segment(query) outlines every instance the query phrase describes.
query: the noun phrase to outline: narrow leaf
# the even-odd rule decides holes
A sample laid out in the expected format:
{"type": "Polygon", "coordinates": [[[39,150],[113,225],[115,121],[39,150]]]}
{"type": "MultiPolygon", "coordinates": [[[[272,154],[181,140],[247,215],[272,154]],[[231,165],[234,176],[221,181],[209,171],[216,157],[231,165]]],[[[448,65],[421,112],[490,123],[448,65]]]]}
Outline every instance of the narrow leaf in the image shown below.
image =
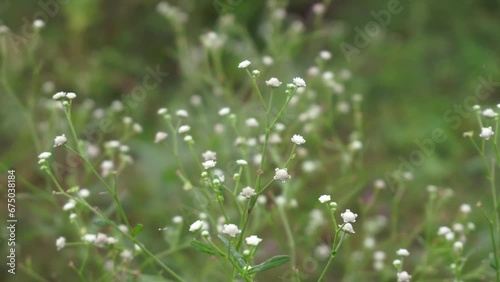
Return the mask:
{"type": "Polygon", "coordinates": [[[288,255],[277,255],[279,256],[275,256],[260,264],[252,267],[252,268],[247,272],[251,274],[264,271],[273,268],[277,267],[286,263],[291,259],[288,255]]]}
{"type": "Polygon", "coordinates": [[[103,227],[109,226],[109,225],[105,220],[99,219],[94,220],[92,222],[93,224],[98,226],[103,227]]]}
{"type": "Polygon", "coordinates": [[[209,254],[216,254],[220,255],[217,250],[216,250],[205,244],[199,241],[195,240],[194,240],[192,241],[191,242],[191,247],[192,247],[198,251],[209,254]]]}
{"type": "Polygon", "coordinates": [[[231,257],[235,258],[239,266],[243,268],[244,267],[247,265],[243,259],[243,255],[238,252],[230,245],[228,240],[224,237],[221,235],[217,235],[226,247],[227,248],[229,248],[229,250],[231,257]]]}
{"type": "Polygon", "coordinates": [[[131,233],[132,236],[134,237],[139,234],[139,233],[143,231],[144,227],[142,224],[137,224],[134,228],[131,233]]]}

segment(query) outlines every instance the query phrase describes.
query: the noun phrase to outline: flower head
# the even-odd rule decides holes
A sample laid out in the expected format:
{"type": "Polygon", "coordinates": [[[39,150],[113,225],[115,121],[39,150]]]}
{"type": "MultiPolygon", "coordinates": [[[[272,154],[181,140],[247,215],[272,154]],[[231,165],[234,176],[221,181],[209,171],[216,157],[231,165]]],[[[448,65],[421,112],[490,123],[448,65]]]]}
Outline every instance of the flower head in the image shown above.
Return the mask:
{"type": "Polygon", "coordinates": [[[217,153],[210,150],[208,150],[203,153],[202,152],[202,157],[203,157],[205,161],[212,160],[216,160],[216,155],[217,153]]]}
{"type": "Polygon", "coordinates": [[[66,211],[70,210],[75,208],[76,204],[77,203],[73,200],[71,199],[63,206],[63,210],[66,211]]]}
{"type": "Polygon", "coordinates": [[[481,134],[480,132],[479,136],[487,140],[494,135],[494,131],[493,133],[492,128],[491,126],[489,127],[483,127],[481,130],[481,134]]]}
{"type": "Polygon", "coordinates": [[[183,125],[179,127],[178,132],[182,134],[183,133],[185,133],[189,131],[190,130],[190,126],[186,125],[183,125]]]}
{"type": "Polygon", "coordinates": [[[263,240],[255,235],[252,235],[246,238],[245,239],[247,244],[250,245],[256,246],[263,240]]]}
{"type": "Polygon", "coordinates": [[[338,225],[341,226],[343,231],[349,233],[354,234],[355,232],[353,228],[352,224],[348,223],[343,224],[345,225],[338,225]]]}
{"type": "Polygon", "coordinates": [[[294,78],[293,79],[293,84],[298,87],[306,87],[306,83],[302,78],[298,77],[294,78]]]}
{"type": "Polygon", "coordinates": [[[396,252],[397,255],[400,256],[409,256],[410,254],[408,250],[406,249],[398,249],[396,252]]]}
{"type": "Polygon", "coordinates": [[[307,141],[300,135],[294,134],[296,135],[293,135],[291,139],[292,143],[296,144],[297,145],[301,145],[305,143],[307,141]]]}
{"type": "Polygon", "coordinates": [[[75,93],[71,92],[69,93],[67,93],[66,96],[69,100],[71,100],[77,97],[77,95],[75,93]]]}
{"type": "Polygon", "coordinates": [[[319,200],[321,203],[325,203],[331,201],[331,196],[329,195],[323,195],[319,197],[319,200]]]}
{"type": "Polygon", "coordinates": [[[276,168],[275,170],[275,174],[274,179],[277,180],[282,180],[280,181],[284,182],[290,178],[291,177],[288,173],[286,168],[280,169],[281,168],[276,168]]]}
{"type": "Polygon", "coordinates": [[[250,187],[246,187],[242,189],[241,195],[247,198],[249,198],[255,195],[256,195],[256,193],[254,189],[250,187]]]}
{"type": "Polygon", "coordinates": [[[398,282],[409,282],[411,278],[411,275],[408,274],[408,272],[404,271],[397,273],[397,276],[398,282]]]}
{"type": "Polygon", "coordinates": [[[216,161],[212,160],[208,160],[202,163],[202,164],[205,169],[207,169],[215,167],[216,163],[216,161]]]}
{"type": "Polygon", "coordinates": [[[236,163],[241,166],[244,166],[248,164],[249,163],[245,160],[242,159],[238,160],[237,159],[236,163]]]}
{"type": "Polygon", "coordinates": [[[240,64],[239,62],[238,68],[247,68],[251,63],[250,61],[246,60],[242,61],[240,64]]]}
{"type": "Polygon", "coordinates": [[[155,143],[158,143],[164,140],[168,137],[168,134],[164,132],[157,132],[155,136],[155,143]]]}
{"type": "Polygon", "coordinates": [[[196,221],[190,225],[189,231],[192,232],[198,231],[199,230],[203,227],[204,223],[202,220],[198,220],[196,221]]]}
{"type": "Polygon", "coordinates": [[[225,108],[221,108],[218,113],[220,116],[224,116],[229,114],[230,112],[230,108],[228,107],[223,107],[225,108]]]}
{"type": "Polygon", "coordinates": [[[55,139],[54,140],[54,147],[58,147],[64,145],[67,141],[67,139],[63,133],[62,135],[58,136],[57,135],[55,139]]]}
{"type": "Polygon", "coordinates": [[[42,153],[37,157],[42,160],[48,159],[51,155],[51,153],[49,152],[44,152],[42,153]]]}
{"type": "Polygon", "coordinates": [[[237,237],[235,236],[241,233],[241,232],[235,224],[224,224],[223,226],[222,233],[228,234],[228,235],[232,237],[237,237]]]}
{"type": "Polygon", "coordinates": [[[494,111],[493,109],[489,108],[484,110],[483,109],[482,115],[486,117],[493,118],[497,115],[494,111]]]}
{"type": "Polygon", "coordinates": [[[270,79],[266,81],[266,85],[272,87],[276,88],[280,86],[283,83],[281,82],[277,79],[278,78],[273,77],[271,78],[270,79]]]}
{"type": "Polygon", "coordinates": [[[56,241],[56,246],[58,251],[62,249],[63,248],[64,248],[66,241],[65,237],[61,237],[63,236],[59,237],[56,241]]]}
{"type": "Polygon", "coordinates": [[[345,209],[347,210],[343,213],[341,213],[341,216],[345,223],[356,222],[356,220],[357,214],[353,213],[348,209],[345,209]]]}

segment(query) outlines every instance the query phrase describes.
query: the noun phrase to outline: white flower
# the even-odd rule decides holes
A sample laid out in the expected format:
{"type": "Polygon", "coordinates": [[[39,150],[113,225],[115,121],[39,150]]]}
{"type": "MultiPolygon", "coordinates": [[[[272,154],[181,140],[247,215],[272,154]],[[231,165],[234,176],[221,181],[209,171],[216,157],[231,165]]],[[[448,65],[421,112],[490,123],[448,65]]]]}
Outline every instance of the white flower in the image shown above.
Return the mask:
{"type": "Polygon", "coordinates": [[[77,218],[77,214],[75,213],[71,213],[69,217],[71,221],[72,220],[73,220],[77,218]]]}
{"type": "Polygon", "coordinates": [[[275,174],[274,179],[277,180],[282,180],[280,181],[284,182],[291,177],[288,173],[286,168],[280,169],[281,168],[276,168],[275,170],[275,174]]]}
{"type": "Polygon", "coordinates": [[[110,107],[113,111],[118,112],[122,111],[124,108],[123,103],[121,101],[117,100],[116,100],[112,102],[110,107]]]}
{"type": "Polygon", "coordinates": [[[258,127],[259,125],[258,121],[254,118],[248,118],[245,122],[246,126],[251,127],[258,127]]]}
{"type": "Polygon", "coordinates": [[[212,160],[208,160],[202,163],[202,164],[205,169],[207,169],[215,167],[216,163],[216,161],[212,160]]]}
{"type": "Polygon", "coordinates": [[[104,177],[108,176],[110,172],[114,169],[114,164],[112,160],[104,160],[101,164],[101,173],[104,177]]]}
{"type": "Polygon", "coordinates": [[[262,61],[264,65],[268,66],[272,65],[274,61],[272,57],[270,56],[263,56],[262,61]]]}
{"type": "Polygon", "coordinates": [[[487,140],[494,135],[494,131],[493,133],[492,128],[491,126],[489,127],[483,127],[481,130],[481,134],[480,132],[479,136],[487,140]]]}
{"type": "Polygon", "coordinates": [[[225,108],[221,108],[218,113],[220,116],[224,116],[229,114],[230,112],[230,108],[228,107],[223,107],[225,108]]]}
{"type": "Polygon", "coordinates": [[[212,160],[216,160],[216,152],[215,152],[208,150],[206,152],[202,153],[202,157],[203,157],[205,161],[212,160]]]}
{"type": "Polygon", "coordinates": [[[111,141],[107,141],[104,145],[105,148],[111,149],[115,149],[119,147],[120,146],[120,142],[116,140],[109,140],[111,141]]]}
{"type": "Polygon", "coordinates": [[[273,77],[271,78],[265,82],[267,86],[274,87],[274,88],[278,87],[283,83],[281,82],[277,79],[278,78],[273,77]]]}
{"type": "Polygon", "coordinates": [[[9,32],[9,28],[8,27],[4,25],[0,25],[0,34],[4,34],[8,32],[9,32]]]}
{"type": "Polygon", "coordinates": [[[60,91],[62,92],[57,92],[57,93],[53,95],[52,99],[54,100],[58,100],[62,98],[66,97],[66,92],[64,92],[60,91]]]}
{"type": "Polygon", "coordinates": [[[411,278],[411,275],[408,274],[408,272],[404,271],[397,273],[397,276],[398,282],[409,282],[411,278]]]}
{"type": "Polygon", "coordinates": [[[302,78],[298,77],[294,78],[293,79],[293,84],[295,84],[295,86],[300,87],[306,87],[306,83],[302,78]]]}
{"type": "Polygon", "coordinates": [[[163,115],[167,113],[167,109],[165,108],[160,108],[157,112],[159,115],[163,115]]]}
{"type": "Polygon", "coordinates": [[[157,132],[155,136],[155,143],[158,143],[164,140],[168,137],[168,134],[164,132],[157,132]]]}
{"type": "Polygon", "coordinates": [[[382,251],[376,251],[375,253],[374,251],[373,258],[374,260],[381,261],[385,260],[386,256],[386,253],[382,251]]]}
{"type": "Polygon", "coordinates": [[[189,230],[190,232],[194,232],[199,230],[203,227],[204,223],[202,220],[198,220],[196,221],[192,224],[190,226],[189,230]]]}
{"type": "Polygon", "coordinates": [[[56,241],[56,246],[58,251],[62,249],[63,248],[64,248],[66,241],[65,237],[61,237],[63,236],[59,237],[56,241]]]}
{"type": "Polygon", "coordinates": [[[307,141],[300,135],[295,134],[295,135],[292,136],[291,140],[294,144],[299,145],[301,145],[305,143],[307,141]]]}
{"type": "Polygon", "coordinates": [[[175,215],[172,219],[172,222],[178,224],[182,223],[183,221],[183,217],[178,215],[176,217],[175,215]]]}
{"type": "Polygon", "coordinates": [[[326,6],[322,3],[317,3],[313,5],[312,8],[313,13],[319,15],[324,13],[326,9],[326,6]]]}
{"type": "Polygon", "coordinates": [[[362,149],[362,142],[358,140],[357,140],[350,142],[349,148],[353,151],[357,151],[361,149],[362,149]]]}
{"type": "Polygon", "coordinates": [[[356,220],[357,214],[353,213],[348,209],[345,209],[347,210],[343,213],[341,213],[341,216],[345,223],[356,222],[356,220]]]}
{"type": "Polygon", "coordinates": [[[352,225],[349,223],[345,223],[343,226],[341,225],[338,226],[342,226],[342,230],[345,232],[349,233],[354,234],[355,232],[352,225]]]}
{"type": "Polygon", "coordinates": [[[69,93],[68,94],[67,92],[66,97],[71,100],[77,97],[77,95],[75,93],[71,92],[69,93]]]}
{"type": "Polygon", "coordinates": [[[89,197],[90,193],[91,192],[87,189],[84,188],[78,191],[78,195],[83,198],[85,198],[89,197]]]}
{"type": "Polygon", "coordinates": [[[107,237],[106,244],[112,245],[117,243],[118,241],[116,238],[112,237],[107,237]]]}
{"type": "Polygon", "coordinates": [[[400,256],[409,256],[410,254],[408,250],[406,249],[398,249],[396,252],[397,255],[400,256]]]}
{"type": "Polygon", "coordinates": [[[235,236],[241,233],[241,232],[235,224],[224,224],[223,227],[222,233],[228,234],[228,235],[232,237],[237,237],[235,236]]]}
{"type": "Polygon", "coordinates": [[[102,233],[98,233],[95,240],[95,243],[99,245],[103,245],[103,244],[107,243],[108,238],[106,234],[102,233]]]}
{"type": "Polygon", "coordinates": [[[190,130],[190,126],[186,125],[182,125],[181,127],[180,125],[178,132],[182,134],[183,133],[188,132],[190,130]]]}
{"type": "Polygon", "coordinates": [[[82,240],[88,242],[88,243],[92,243],[96,241],[97,236],[94,234],[85,234],[82,238],[82,240]]]}
{"type": "Polygon", "coordinates": [[[238,68],[247,68],[251,63],[250,61],[246,60],[244,62],[243,60],[240,64],[239,62],[238,68]]]}
{"type": "Polygon", "coordinates": [[[141,133],[143,130],[142,126],[140,124],[136,123],[134,123],[132,127],[135,133],[141,133]]]}
{"type": "Polygon", "coordinates": [[[133,255],[131,251],[127,250],[123,250],[120,254],[120,257],[125,261],[131,261],[133,259],[133,255]]]}
{"type": "Polygon", "coordinates": [[[453,231],[448,227],[446,226],[442,226],[440,227],[439,228],[437,234],[440,235],[445,235],[453,231]]]}
{"type": "Polygon", "coordinates": [[[462,251],[463,249],[463,243],[460,241],[456,241],[455,243],[454,241],[453,247],[454,251],[458,253],[462,251]]]}
{"type": "Polygon", "coordinates": [[[76,204],[77,203],[73,200],[71,199],[63,206],[63,210],[66,211],[70,210],[74,208],[75,208],[76,204]]]}
{"type": "Polygon", "coordinates": [[[468,204],[462,204],[460,207],[460,212],[465,213],[463,214],[467,214],[471,212],[471,206],[468,204]]]}
{"type": "Polygon", "coordinates": [[[321,203],[325,203],[331,201],[331,196],[329,195],[323,195],[319,197],[319,200],[321,203]]]}
{"type": "Polygon", "coordinates": [[[44,27],[45,27],[45,23],[44,21],[40,19],[36,19],[35,21],[34,19],[33,25],[34,29],[40,29],[44,27]]]}
{"type": "Polygon", "coordinates": [[[263,239],[259,238],[255,235],[252,235],[246,238],[245,239],[247,244],[250,245],[257,246],[262,240],[263,239]]]}
{"type": "Polygon", "coordinates": [[[242,159],[238,160],[237,159],[236,163],[241,166],[244,166],[248,164],[249,163],[245,160],[242,159]]]}
{"type": "Polygon", "coordinates": [[[37,157],[42,160],[43,158],[43,160],[48,159],[51,155],[51,153],[49,152],[44,152],[42,153],[37,157]]]}
{"type": "Polygon", "coordinates": [[[252,73],[254,77],[258,77],[260,75],[260,71],[258,70],[253,70],[252,73]]]}
{"type": "Polygon", "coordinates": [[[374,181],[374,187],[377,189],[384,189],[386,188],[386,184],[384,180],[380,179],[374,181]]]}
{"type": "Polygon", "coordinates": [[[321,59],[326,60],[330,60],[332,56],[330,52],[325,50],[324,50],[320,52],[319,55],[321,59]]]}
{"type": "Polygon", "coordinates": [[[497,115],[494,111],[493,109],[489,108],[484,110],[483,109],[482,115],[483,113],[483,116],[491,118],[493,118],[497,115]]]}
{"type": "Polygon", "coordinates": [[[181,109],[176,111],[176,115],[180,117],[188,117],[188,112],[185,110],[181,109]]]}
{"type": "Polygon", "coordinates": [[[184,141],[189,143],[190,142],[194,142],[193,139],[194,138],[190,135],[186,135],[184,138],[184,141]]]}
{"type": "Polygon", "coordinates": [[[67,139],[63,133],[62,135],[58,136],[57,135],[55,139],[54,140],[54,147],[58,147],[66,143],[67,141],[67,139]]]}
{"type": "Polygon", "coordinates": [[[256,195],[256,193],[254,189],[250,187],[246,187],[242,189],[241,195],[247,198],[249,198],[255,195],[256,195]]]}

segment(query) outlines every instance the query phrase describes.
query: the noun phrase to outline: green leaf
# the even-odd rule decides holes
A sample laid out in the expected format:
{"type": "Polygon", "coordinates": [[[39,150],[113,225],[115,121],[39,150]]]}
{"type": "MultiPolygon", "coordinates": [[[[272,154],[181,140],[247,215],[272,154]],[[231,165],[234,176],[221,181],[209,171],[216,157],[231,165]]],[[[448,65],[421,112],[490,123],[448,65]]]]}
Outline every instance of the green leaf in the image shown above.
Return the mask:
{"type": "Polygon", "coordinates": [[[137,224],[134,228],[131,233],[132,236],[134,237],[140,233],[144,228],[145,227],[141,224],[137,224]]]}
{"type": "Polygon", "coordinates": [[[231,257],[235,258],[236,260],[236,261],[241,268],[244,268],[246,265],[245,261],[243,259],[243,255],[241,254],[233,248],[234,247],[230,245],[228,240],[224,237],[222,235],[218,235],[218,236],[222,242],[223,242],[227,249],[228,247],[230,252],[231,257]]]}
{"type": "Polygon", "coordinates": [[[93,224],[101,227],[105,227],[110,225],[109,223],[104,220],[100,219],[96,219],[92,221],[93,224]]]}
{"type": "Polygon", "coordinates": [[[205,244],[199,241],[195,240],[194,240],[192,241],[191,242],[191,247],[192,247],[198,251],[209,254],[216,254],[220,255],[220,253],[216,250],[205,244]]]}
{"type": "Polygon", "coordinates": [[[273,268],[277,267],[286,263],[290,260],[290,256],[286,255],[277,255],[279,256],[275,256],[260,264],[252,267],[247,273],[251,274],[264,271],[273,268]]]}

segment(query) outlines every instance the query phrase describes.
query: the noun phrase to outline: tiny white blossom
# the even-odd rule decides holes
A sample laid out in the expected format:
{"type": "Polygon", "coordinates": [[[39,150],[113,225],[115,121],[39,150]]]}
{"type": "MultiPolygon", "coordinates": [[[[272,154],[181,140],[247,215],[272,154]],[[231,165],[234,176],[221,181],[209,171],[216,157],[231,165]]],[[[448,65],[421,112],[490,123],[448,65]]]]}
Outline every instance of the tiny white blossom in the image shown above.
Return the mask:
{"type": "Polygon", "coordinates": [[[104,177],[108,176],[110,172],[114,169],[114,164],[112,160],[104,160],[101,164],[101,173],[104,177]]]}
{"type": "Polygon", "coordinates": [[[483,109],[482,115],[486,117],[493,118],[497,115],[494,111],[493,109],[489,108],[484,110],[483,109]]]}
{"type": "Polygon", "coordinates": [[[164,132],[157,132],[155,136],[155,143],[158,143],[164,140],[168,137],[168,134],[164,132]]]}
{"type": "Polygon", "coordinates": [[[157,112],[159,115],[163,115],[167,113],[167,109],[165,108],[160,108],[157,112]]]}
{"type": "Polygon", "coordinates": [[[256,193],[254,189],[250,187],[246,187],[242,189],[241,195],[247,198],[249,198],[255,195],[256,195],[256,193]]]}
{"type": "Polygon", "coordinates": [[[220,116],[224,116],[229,114],[230,112],[230,108],[228,107],[223,107],[225,108],[221,108],[218,113],[220,116]]]}
{"type": "Polygon", "coordinates": [[[66,92],[64,92],[60,91],[62,92],[57,92],[57,93],[53,95],[52,99],[54,100],[58,100],[62,98],[66,97],[66,92]]]}
{"type": "Polygon", "coordinates": [[[263,240],[255,235],[251,235],[251,236],[245,238],[247,244],[250,245],[256,246],[263,240]]]}
{"type": "Polygon", "coordinates": [[[374,181],[374,187],[377,189],[384,189],[386,188],[386,184],[384,180],[380,179],[374,181]]]}
{"type": "Polygon", "coordinates": [[[127,250],[124,250],[120,253],[120,257],[125,261],[131,261],[133,258],[133,253],[131,251],[127,250]]]}
{"type": "Polygon", "coordinates": [[[245,160],[242,159],[238,160],[237,159],[236,163],[241,166],[244,166],[248,164],[249,163],[245,160]]]}
{"type": "Polygon", "coordinates": [[[291,140],[294,144],[299,145],[301,145],[305,143],[307,141],[300,135],[295,134],[295,135],[292,136],[291,140]]]}
{"type": "Polygon", "coordinates": [[[457,242],[454,242],[453,247],[454,251],[458,253],[462,251],[463,249],[463,242],[459,241],[455,241],[457,242]]]}
{"type": "Polygon", "coordinates": [[[61,237],[63,236],[59,237],[56,241],[56,246],[58,251],[64,248],[66,241],[65,237],[61,237]]]}
{"type": "Polygon", "coordinates": [[[88,242],[88,243],[92,243],[96,241],[97,236],[94,234],[87,234],[89,233],[85,234],[82,238],[82,240],[88,242]]]}
{"type": "Polygon", "coordinates": [[[44,159],[42,160],[48,159],[51,155],[51,153],[49,152],[45,152],[41,153],[38,157],[40,159],[44,159]]]}
{"type": "Polygon", "coordinates": [[[45,23],[44,21],[40,19],[36,19],[35,21],[34,19],[33,26],[36,29],[40,29],[44,27],[45,27],[45,23]]]}
{"type": "Polygon", "coordinates": [[[330,52],[325,50],[324,50],[320,52],[319,55],[321,59],[326,60],[330,60],[332,56],[330,52]]]}
{"type": "Polygon", "coordinates": [[[239,62],[238,68],[247,68],[251,63],[250,61],[246,60],[242,61],[240,64],[239,62]]]}
{"type": "Polygon", "coordinates": [[[318,15],[323,14],[326,10],[326,6],[322,3],[317,3],[313,5],[312,10],[314,14],[318,15]]]}
{"type": "Polygon", "coordinates": [[[347,210],[343,213],[341,213],[341,216],[345,223],[356,222],[356,220],[357,214],[353,213],[348,209],[345,209],[347,210]]]}
{"type": "Polygon", "coordinates": [[[331,196],[329,195],[323,195],[319,197],[319,200],[321,203],[325,203],[331,201],[331,196]]]}
{"type": "Polygon", "coordinates": [[[306,83],[303,79],[299,77],[295,77],[294,79],[293,77],[293,84],[298,87],[306,87],[306,83]]]}
{"type": "Polygon", "coordinates": [[[352,141],[349,145],[349,148],[353,151],[357,151],[361,149],[362,149],[362,142],[358,140],[356,140],[352,141]]]}
{"type": "Polygon", "coordinates": [[[352,225],[349,223],[345,223],[343,226],[341,225],[338,226],[342,226],[342,230],[345,232],[349,233],[354,234],[355,232],[352,225]]]}
{"type": "Polygon", "coordinates": [[[408,250],[406,249],[398,249],[396,252],[397,255],[400,256],[409,256],[410,254],[408,250]]]}
{"type": "Polygon", "coordinates": [[[280,169],[281,168],[276,168],[275,170],[275,174],[274,178],[275,180],[279,180],[283,182],[284,182],[290,178],[291,177],[288,173],[286,168],[280,169]]]}
{"type": "Polygon", "coordinates": [[[257,127],[259,126],[259,122],[254,118],[248,118],[245,122],[246,126],[251,127],[257,127]]]}
{"type": "Polygon", "coordinates": [[[117,243],[118,241],[116,238],[112,237],[107,237],[106,244],[112,245],[117,243]]]}
{"type": "Polygon", "coordinates": [[[70,210],[75,208],[76,204],[77,203],[73,200],[71,199],[63,206],[63,210],[66,211],[70,210]]]}
{"type": "Polygon", "coordinates": [[[106,234],[102,233],[98,233],[95,240],[95,243],[99,245],[103,245],[103,244],[107,243],[108,238],[106,234]]]}
{"type": "Polygon", "coordinates": [[[257,203],[261,204],[262,205],[266,204],[267,203],[267,199],[266,196],[262,195],[259,195],[257,198],[257,203]]]}
{"type": "Polygon", "coordinates": [[[483,127],[481,130],[481,134],[480,132],[479,136],[487,140],[494,135],[494,131],[493,133],[492,128],[491,126],[489,127],[483,127]]]}
{"type": "Polygon", "coordinates": [[[90,196],[90,191],[87,189],[84,188],[78,191],[78,195],[83,198],[86,198],[90,196]]]}
{"type": "Polygon", "coordinates": [[[63,133],[62,135],[58,136],[57,135],[55,139],[54,140],[54,147],[58,147],[64,145],[67,141],[67,139],[63,133]]]}
{"type": "Polygon", "coordinates": [[[270,56],[263,56],[262,61],[264,65],[268,66],[272,65],[274,61],[272,57],[270,56]]]}
{"type": "Polygon", "coordinates": [[[77,97],[77,95],[75,93],[71,92],[69,93],[68,94],[67,92],[66,97],[71,100],[77,97]]]}
{"type": "Polygon", "coordinates": [[[464,214],[469,214],[471,211],[472,210],[470,205],[468,204],[462,204],[460,207],[460,212],[464,214]]]}
{"type": "Polygon", "coordinates": [[[202,153],[202,157],[203,157],[205,161],[212,160],[216,160],[216,154],[218,153],[208,150],[206,152],[202,153]]]}
{"type": "Polygon", "coordinates": [[[235,224],[224,224],[223,227],[222,233],[228,234],[228,235],[232,237],[237,237],[235,236],[241,233],[241,232],[235,224]]]}
{"type": "Polygon", "coordinates": [[[183,221],[183,217],[178,215],[176,217],[175,215],[172,219],[172,222],[178,224],[182,223],[183,221]]]}
{"type": "Polygon", "coordinates": [[[440,226],[437,233],[439,235],[445,235],[453,231],[448,227],[446,226],[440,226]]]}
{"type": "Polygon", "coordinates": [[[134,123],[132,127],[134,132],[137,133],[142,133],[143,129],[141,125],[137,123],[134,123]]]}
{"type": "Polygon", "coordinates": [[[192,232],[198,231],[199,230],[203,227],[204,223],[202,220],[198,220],[196,221],[190,225],[189,231],[192,232]]]}
{"type": "Polygon", "coordinates": [[[186,125],[182,125],[181,127],[180,125],[178,132],[182,134],[183,133],[188,132],[190,130],[190,126],[186,125]]]}
{"type": "Polygon", "coordinates": [[[280,82],[277,78],[273,77],[271,78],[265,82],[267,86],[273,87],[275,88],[279,87],[282,83],[283,82],[280,82]]]}
{"type": "Polygon", "coordinates": [[[208,160],[202,163],[202,164],[205,169],[207,169],[215,167],[216,163],[216,161],[212,160],[208,160]]]}
{"type": "Polygon", "coordinates": [[[409,282],[411,278],[411,275],[408,274],[408,272],[404,271],[397,273],[397,276],[398,282],[409,282]]]}
{"type": "Polygon", "coordinates": [[[176,115],[180,117],[188,117],[188,112],[185,110],[181,109],[176,111],[176,115]]]}
{"type": "Polygon", "coordinates": [[[188,142],[193,142],[193,137],[190,135],[186,135],[183,140],[185,140],[183,141],[190,143],[188,142]]]}

